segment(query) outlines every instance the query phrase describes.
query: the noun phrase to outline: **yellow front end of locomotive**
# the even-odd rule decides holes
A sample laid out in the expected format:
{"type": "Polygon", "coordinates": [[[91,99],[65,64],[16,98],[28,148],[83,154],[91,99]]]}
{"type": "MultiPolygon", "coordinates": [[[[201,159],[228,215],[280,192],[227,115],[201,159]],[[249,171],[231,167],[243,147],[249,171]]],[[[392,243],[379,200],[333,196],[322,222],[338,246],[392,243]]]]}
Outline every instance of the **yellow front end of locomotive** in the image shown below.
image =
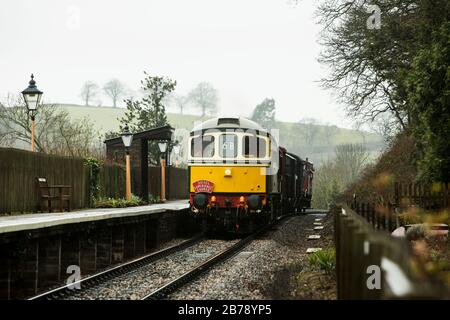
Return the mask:
{"type": "Polygon", "coordinates": [[[266,193],[266,167],[260,166],[190,166],[190,192],[195,192],[194,187],[194,183],[197,181],[206,180],[214,184],[213,193],[266,193]]]}

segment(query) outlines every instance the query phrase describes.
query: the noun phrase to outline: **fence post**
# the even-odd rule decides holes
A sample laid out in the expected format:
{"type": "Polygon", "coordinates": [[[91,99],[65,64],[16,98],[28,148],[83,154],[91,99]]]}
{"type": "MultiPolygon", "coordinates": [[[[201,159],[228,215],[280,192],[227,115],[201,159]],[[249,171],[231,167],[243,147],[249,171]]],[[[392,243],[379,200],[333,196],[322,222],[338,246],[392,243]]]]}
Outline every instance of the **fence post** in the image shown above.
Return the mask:
{"type": "Polygon", "coordinates": [[[413,184],[410,183],[408,186],[408,191],[409,205],[413,205],[414,204],[413,191],[412,192],[413,188],[413,184]]]}
{"type": "Polygon", "coordinates": [[[418,184],[418,196],[419,200],[418,201],[420,206],[424,206],[422,207],[427,208],[428,204],[427,198],[424,193],[424,185],[422,184],[418,184]]]}
{"type": "Polygon", "coordinates": [[[341,256],[341,248],[340,250],[341,242],[341,231],[340,226],[341,214],[342,210],[341,206],[336,206],[332,209],[334,213],[334,236],[335,246],[336,268],[337,290],[337,295],[339,300],[340,294],[340,284],[341,264],[340,258],[341,256]]]}
{"type": "Polygon", "coordinates": [[[351,205],[351,209],[354,210],[356,209],[356,204],[357,206],[356,199],[356,195],[354,192],[351,205]]]}
{"type": "Polygon", "coordinates": [[[389,232],[392,232],[394,229],[394,225],[393,221],[394,215],[393,208],[392,204],[388,203],[388,226],[389,232]]]}
{"type": "Polygon", "coordinates": [[[342,248],[341,246],[343,258],[342,269],[341,268],[342,274],[342,299],[349,299],[351,291],[350,285],[350,281],[352,264],[352,253],[350,249],[352,241],[351,237],[352,233],[351,230],[351,226],[352,222],[350,216],[348,216],[343,219],[343,230],[342,237],[343,235],[342,248]]]}
{"type": "Polygon", "coordinates": [[[364,277],[366,269],[364,261],[364,242],[365,234],[362,230],[360,224],[355,221],[352,227],[352,240],[350,248],[352,252],[351,257],[352,257],[350,274],[351,280],[350,278],[349,294],[348,298],[353,299],[362,299],[363,293],[364,277]]]}
{"type": "Polygon", "coordinates": [[[345,216],[341,215],[340,220],[340,242],[339,259],[340,263],[338,279],[338,299],[348,299],[349,295],[349,282],[351,263],[351,253],[349,249],[351,245],[351,241],[349,229],[349,225],[351,224],[351,219],[349,213],[345,216]]]}
{"type": "Polygon", "coordinates": [[[399,192],[400,191],[399,188],[400,187],[398,182],[395,182],[394,186],[395,198],[394,196],[395,205],[399,206],[400,195],[399,192]]]}
{"type": "Polygon", "coordinates": [[[362,214],[360,215],[366,219],[367,219],[367,214],[364,203],[362,203],[360,204],[358,209],[359,209],[361,213],[362,214]]]}
{"type": "Polygon", "coordinates": [[[371,217],[371,220],[373,228],[376,228],[376,222],[375,211],[372,205],[370,204],[366,205],[368,206],[368,210],[371,217]]]}
{"type": "Polygon", "coordinates": [[[444,208],[447,208],[449,205],[450,201],[449,184],[447,183],[445,183],[444,188],[445,188],[444,191],[444,208]]]}
{"type": "Polygon", "coordinates": [[[336,235],[337,239],[336,245],[337,249],[336,255],[337,271],[337,279],[338,295],[338,299],[344,299],[344,287],[343,278],[345,267],[344,255],[345,251],[344,239],[345,229],[344,230],[345,224],[344,220],[348,218],[342,215],[342,208],[338,208],[338,211],[336,212],[337,220],[337,229],[338,231],[336,235]]]}

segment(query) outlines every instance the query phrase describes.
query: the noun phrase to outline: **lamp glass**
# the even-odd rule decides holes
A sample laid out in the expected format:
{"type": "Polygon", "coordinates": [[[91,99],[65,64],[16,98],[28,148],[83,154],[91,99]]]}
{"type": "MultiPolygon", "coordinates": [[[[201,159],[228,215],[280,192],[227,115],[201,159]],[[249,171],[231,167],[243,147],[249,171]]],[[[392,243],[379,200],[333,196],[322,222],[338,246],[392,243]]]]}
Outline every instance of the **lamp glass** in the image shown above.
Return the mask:
{"type": "Polygon", "coordinates": [[[25,93],[23,94],[28,110],[31,111],[35,111],[37,108],[42,94],[36,93],[25,93]]]}
{"type": "Polygon", "coordinates": [[[33,112],[37,110],[38,105],[41,99],[43,92],[39,90],[36,86],[36,83],[34,79],[34,75],[32,73],[31,76],[31,80],[29,81],[29,85],[26,89],[22,91],[22,94],[26,104],[28,111],[29,111],[33,112]]]}
{"type": "Polygon", "coordinates": [[[131,146],[133,138],[133,135],[131,134],[124,134],[126,135],[122,135],[122,140],[124,144],[124,146],[128,148],[129,147],[131,146]]]}
{"type": "Polygon", "coordinates": [[[167,142],[159,142],[158,145],[161,153],[165,153],[167,149],[167,142]]]}
{"type": "Polygon", "coordinates": [[[124,129],[124,131],[121,136],[122,136],[122,140],[125,147],[128,148],[131,146],[133,139],[133,135],[129,130],[129,128],[127,124],[124,129]]]}

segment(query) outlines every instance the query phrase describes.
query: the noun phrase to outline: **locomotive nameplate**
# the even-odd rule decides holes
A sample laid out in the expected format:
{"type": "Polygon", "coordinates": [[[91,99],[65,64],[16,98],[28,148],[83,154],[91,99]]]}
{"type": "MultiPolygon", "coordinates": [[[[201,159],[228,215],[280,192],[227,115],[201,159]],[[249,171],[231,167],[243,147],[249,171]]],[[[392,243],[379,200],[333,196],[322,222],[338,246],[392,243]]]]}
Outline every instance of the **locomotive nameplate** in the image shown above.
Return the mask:
{"type": "Polygon", "coordinates": [[[210,182],[212,181],[204,180],[199,180],[194,182],[193,183],[194,191],[197,193],[212,193],[212,192],[214,188],[214,183],[210,182]]]}

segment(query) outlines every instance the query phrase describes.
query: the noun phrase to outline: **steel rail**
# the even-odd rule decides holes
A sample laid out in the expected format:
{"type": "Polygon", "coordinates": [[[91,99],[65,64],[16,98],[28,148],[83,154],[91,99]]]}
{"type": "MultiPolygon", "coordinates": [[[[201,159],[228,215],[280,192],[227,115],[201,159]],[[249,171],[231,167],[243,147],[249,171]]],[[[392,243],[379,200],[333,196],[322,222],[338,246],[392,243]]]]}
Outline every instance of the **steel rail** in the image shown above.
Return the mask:
{"type": "Polygon", "coordinates": [[[198,278],[202,274],[210,269],[214,266],[229,259],[238,253],[257,237],[265,233],[271,228],[285,219],[294,215],[290,214],[279,218],[270,224],[262,228],[256,232],[250,235],[228,248],[216,254],[207,260],[203,262],[172,281],[157,289],[140,299],[143,300],[156,300],[165,298],[187,284],[198,278]]]}
{"type": "Polygon", "coordinates": [[[192,246],[194,245],[205,237],[202,235],[198,235],[181,243],[146,255],[130,261],[81,279],[77,281],[39,294],[28,299],[29,300],[59,300],[80,292],[105,282],[109,280],[136,270],[146,265],[166,257],[169,255],[192,246]],[[78,287],[81,289],[76,289],[78,287]]]}

